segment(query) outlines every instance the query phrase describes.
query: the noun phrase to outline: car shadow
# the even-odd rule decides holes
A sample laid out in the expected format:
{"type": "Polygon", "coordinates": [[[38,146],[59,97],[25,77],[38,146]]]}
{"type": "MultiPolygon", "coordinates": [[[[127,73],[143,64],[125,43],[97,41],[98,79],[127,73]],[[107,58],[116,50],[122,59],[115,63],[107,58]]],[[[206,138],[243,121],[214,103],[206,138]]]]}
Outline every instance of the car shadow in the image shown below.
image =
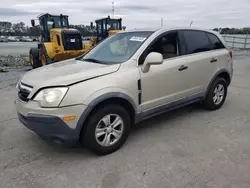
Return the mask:
{"type": "Polygon", "coordinates": [[[134,125],[133,128],[132,134],[138,132],[143,131],[143,129],[152,129],[153,127],[158,128],[160,128],[162,126],[166,127],[164,126],[172,125],[167,123],[170,122],[175,119],[181,117],[179,116],[184,117],[192,115],[197,112],[203,112],[204,110],[201,105],[200,103],[196,103],[187,106],[176,109],[172,111],[166,112],[160,115],[158,115],[143,121],[138,124],[134,125]]]}
{"type": "MultiPolygon", "coordinates": [[[[180,108],[179,109],[164,113],[160,115],[151,118],[133,126],[131,133],[132,138],[133,137],[137,137],[135,136],[144,132],[144,131],[147,132],[147,129],[153,129],[157,130],[162,127],[171,126],[171,121],[173,121],[177,118],[181,117],[191,116],[196,113],[203,112],[204,110],[201,106],[200,104],[193,104],[188,106],[180,108]]],[[[60,156],[66,160],[70,156],[80,160],[91,158],[93,159],[101,157],[89,151],[82,147],[83,146],[79,143],[78,142],[75,146],[69,147],[67,147],[56,144],[46,141],[41,138],[41,142],[39,143],[43,145],[43,147],[40,147],[40,152],[43,152],[53,158],[55,157],[55,161],[57,157],[60,156]],[[40,143],[42,142],[46,144],[44,144],[40,143]]],[[[123,150],[118,150],[118,151],[109,155],[119,155],[119,151],[120,152],[122,152],[120,154],[126,152],[122,149],[123,150]]],[[[125,143],[125,149],[127,145],[134,144],[129,141],[125,143]]]]}

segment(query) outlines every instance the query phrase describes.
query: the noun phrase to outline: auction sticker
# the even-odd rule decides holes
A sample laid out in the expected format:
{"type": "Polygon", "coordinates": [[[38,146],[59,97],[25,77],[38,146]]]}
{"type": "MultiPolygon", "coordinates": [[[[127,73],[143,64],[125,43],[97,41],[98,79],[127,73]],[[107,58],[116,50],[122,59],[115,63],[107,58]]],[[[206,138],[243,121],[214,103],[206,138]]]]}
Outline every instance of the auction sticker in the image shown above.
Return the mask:
{"type": "Polygon", "coordinates": [[[142,42],[147,38],[145,37],[137,37],[133,36],[135,37],[130,38],[130,41],[135,41],[142,42]]]}

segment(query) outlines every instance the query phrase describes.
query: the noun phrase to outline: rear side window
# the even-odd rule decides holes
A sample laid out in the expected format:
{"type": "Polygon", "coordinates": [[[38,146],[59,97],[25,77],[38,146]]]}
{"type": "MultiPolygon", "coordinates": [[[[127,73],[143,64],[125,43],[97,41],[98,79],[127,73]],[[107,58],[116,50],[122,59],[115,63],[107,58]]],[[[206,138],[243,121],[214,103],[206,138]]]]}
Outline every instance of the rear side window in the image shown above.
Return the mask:
{"type": "Polygon", "coordinates": [[[188,31],[181,31],[183,32],[183,36],[186,44],[186,53],[184,54],[191,54],[195,53],[208,51],[211,50],[211,45],[208,37],[205,32],[199,31],[191,31],[186,30],[188,31]]]}
{"type": "Polygon", "coordinates": [[[207,33],[208,36],[212,45],[212,50],[218,49],[222,49],[225,48],[225,47],[221,41],[220,41],[218,37],[211,33],[207,33]]]}

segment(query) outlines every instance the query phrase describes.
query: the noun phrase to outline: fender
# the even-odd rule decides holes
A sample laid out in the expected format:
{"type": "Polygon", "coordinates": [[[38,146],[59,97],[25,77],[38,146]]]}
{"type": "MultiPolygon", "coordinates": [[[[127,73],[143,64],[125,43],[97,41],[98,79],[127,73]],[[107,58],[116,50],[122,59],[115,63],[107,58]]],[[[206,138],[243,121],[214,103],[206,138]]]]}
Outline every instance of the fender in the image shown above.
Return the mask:
{"type": "Polygon", "coordinates": [[[131,104],[134,109],[135,113],[136,111],[136,106],[132,98],[125,94],[120,92],[111,92],[102,95],[96,98],[90,103],[89,104],[85,111],[84,111],[80,117],[76,127],[76,130],[79,134],[80,135],[82,128],[86,119],[90,113],[95,107],[95,106],[108,99],[115,98],[120,98],[124,99],[131,104]]]}

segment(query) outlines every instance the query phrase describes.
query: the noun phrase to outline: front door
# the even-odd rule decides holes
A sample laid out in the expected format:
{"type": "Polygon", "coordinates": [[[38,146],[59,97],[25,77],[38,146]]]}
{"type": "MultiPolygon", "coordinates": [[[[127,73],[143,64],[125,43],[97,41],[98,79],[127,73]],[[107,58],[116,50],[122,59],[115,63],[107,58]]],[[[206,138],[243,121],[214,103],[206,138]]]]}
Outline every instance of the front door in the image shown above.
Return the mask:
{"type": "Polygon", "coordinates": [[[179,70],[181,66],[186,64],[186,59],[181,57],[181,48],[177,31],[171,31],[173,32],[168,32],[162,35],[153,42],[145,51],[140,58],[139,62],[141,66],[146,56],[151,52],[158,52],[163,55],[164,61],[161,65],[152,65],[147,73],[143,73],[140,68],[142,92],[142,104],[141,104],[143,112],[162,106],[167,105],[186,95],[183,92],[183,79],[182,72],[186,70],[179,70]]]}

